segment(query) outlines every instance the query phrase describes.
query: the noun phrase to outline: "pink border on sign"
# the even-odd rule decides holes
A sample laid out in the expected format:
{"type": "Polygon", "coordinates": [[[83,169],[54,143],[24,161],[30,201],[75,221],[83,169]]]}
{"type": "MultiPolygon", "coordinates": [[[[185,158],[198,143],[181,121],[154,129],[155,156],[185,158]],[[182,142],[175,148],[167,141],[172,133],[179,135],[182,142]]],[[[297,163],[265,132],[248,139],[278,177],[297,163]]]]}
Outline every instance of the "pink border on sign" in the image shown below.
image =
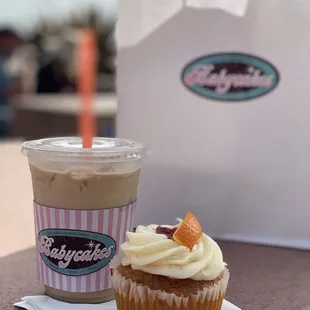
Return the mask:
{"type": "MultiPolygon", "coordinates": [[[[39,232],[46,229],[70,229],[94,232],[108,235],[116,241],[116,254],[119,254],[119,246],[126,241],[126,231],[131,231],[136,206],[136,202],[123,207],[103,210],[65,210],[46,207],[34,202],[34,211],[36,236],[38,236],[39,232]]],[[[45,264],[38,250],[37,252],[37,263],[38,277],[39,281],[50,287],[66,291],[79,293],[94,292],[112,288],[112,283],[110,278],[108,265],[97,271],[91,274],[80,276],[69,276],[58,273],[54,271],[45,264]]]]}

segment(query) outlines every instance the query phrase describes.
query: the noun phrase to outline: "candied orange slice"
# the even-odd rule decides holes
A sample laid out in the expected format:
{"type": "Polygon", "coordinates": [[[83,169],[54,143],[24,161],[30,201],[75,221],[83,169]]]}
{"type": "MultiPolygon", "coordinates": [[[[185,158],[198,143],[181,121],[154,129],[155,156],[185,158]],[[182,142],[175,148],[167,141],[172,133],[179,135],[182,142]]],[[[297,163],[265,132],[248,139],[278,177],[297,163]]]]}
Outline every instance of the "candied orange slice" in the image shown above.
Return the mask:
{"type": "Polygon", "coordinates": [[[186,247],[191,251],[196,244],[201,238],[203,233],[202,230],[201,226],[197,218],[190,212],[188,212],[185,217],[183,221],[182,221],[173,235],[172,238],[174,241],[186,247]]]}

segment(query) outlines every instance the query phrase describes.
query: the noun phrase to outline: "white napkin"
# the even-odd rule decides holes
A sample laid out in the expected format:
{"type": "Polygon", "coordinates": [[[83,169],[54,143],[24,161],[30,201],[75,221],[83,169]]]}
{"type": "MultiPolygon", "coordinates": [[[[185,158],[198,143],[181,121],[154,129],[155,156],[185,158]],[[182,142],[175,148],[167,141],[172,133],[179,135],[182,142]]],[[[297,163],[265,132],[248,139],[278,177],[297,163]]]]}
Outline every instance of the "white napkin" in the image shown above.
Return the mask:
{"type": "MultiPolygon", "coordinates": [[[[100,304],[88,305],[90,304],[71,304],[57,301],[47,296],[26,296],[28,297],[23,297],[21,302],[16,303],[13,305],[27,310],[117,310],[115,300],[106,303],[100,304]]],[[[222,307],[222,310],[242,310],[229,302],[225,300],[222,307]]]]}
{"type": "Polygon", "coordinates": [[[202,9],[219,9],[236,16],[240,17],[244,17],[248,6],[249,0],[119,0],[119,10],[117,28],[116,33],[117,43],[119,47],[126,47],[133,46],[148,36],[179,12],[184,9],[189,8],[202,9]]]}

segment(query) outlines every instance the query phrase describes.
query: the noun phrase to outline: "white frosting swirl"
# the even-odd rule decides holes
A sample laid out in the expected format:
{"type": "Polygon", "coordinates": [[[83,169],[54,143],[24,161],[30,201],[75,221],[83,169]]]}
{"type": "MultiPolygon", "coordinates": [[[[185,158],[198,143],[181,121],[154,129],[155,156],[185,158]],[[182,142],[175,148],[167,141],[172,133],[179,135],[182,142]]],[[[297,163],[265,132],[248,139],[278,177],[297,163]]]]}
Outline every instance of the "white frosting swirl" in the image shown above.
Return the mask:
{"type": "MultiPolygon", "coordinates": [[[[171,278],[184,279],[191,279],[199,281],[204,281],[213,280],[218,277],[226,265],[223,261],[222,253],[217,243],[211,238],[204,234],[200,240],[190,252],[186,247],[170,239],[165,234],[156,234],[156,229],[159,225],[151,225],[147,226],[138,226],[135,233],[127,232],[128,241],[120,246],[124,254],[122,265],[127,266],[131,265],[134,270],[140,270],[152,274],[166,276],[171,278]]],[[[174,226],[163,226],[171,229],[174,226]]]]}

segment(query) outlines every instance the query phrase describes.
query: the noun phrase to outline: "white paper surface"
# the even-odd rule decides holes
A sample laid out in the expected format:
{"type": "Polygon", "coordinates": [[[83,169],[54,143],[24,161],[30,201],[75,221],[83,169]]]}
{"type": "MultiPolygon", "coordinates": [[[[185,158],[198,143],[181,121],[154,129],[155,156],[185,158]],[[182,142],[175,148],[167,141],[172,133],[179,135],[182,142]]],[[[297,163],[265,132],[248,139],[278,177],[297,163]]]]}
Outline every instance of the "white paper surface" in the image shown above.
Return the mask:
{"type": "MultiPolygon", "coordinates": [[[[57,301],[47,296],[28,296],[22,298],[22,301],[15,304],[14,305],[23,309],[30,310],[115,310],[117,309],[116,305],[115,300],[106,303],[100,304],[88,305],[90,304],[71,304],[57,301]]],[[[229,302],[225,300],[222,307],[222,310],[242,310],[229,302]]]]}
{"type": "Polygon", "coordinates": [[[118,102],[117,135],[145,143],[153,154],[144,164],[141,175],[135,224],[175,224],[175,217],[183,217],[190,209],[198,217],[205,232],[215,238],[306,249],[310,249],[309,235],[310,174],[309,159],[310,155],[309,124],[310,105],[307,100],[309,95],[310,39],[306,32],[300,30],[310,28],[310,0],[250,0],[244,18],[237,18],[220,10],[203,10],[187,9],[173,18],[145,40],[134,47],[120,49],[118,53],[118,102]],[[184,86],[181,80],[181,72],[188,63],[199,57],[226,52],[232,52],[257,56],[274,65],[280,74],[279,86],[268,94],[252,100],[233,103],[217,101],[195,95],[184,86]]]}
{"type": "Polygon", "coordinates": [[[190,7],[198,9],[220,9],[232,14],[240,17],[244,16],[249,0],[168,0],[121,0],[119,6],[119,15],[116,33],[117,41],[119,47],[131,46],[136,44],[140,41],[148,36],[183,9],[190,7]]]}

